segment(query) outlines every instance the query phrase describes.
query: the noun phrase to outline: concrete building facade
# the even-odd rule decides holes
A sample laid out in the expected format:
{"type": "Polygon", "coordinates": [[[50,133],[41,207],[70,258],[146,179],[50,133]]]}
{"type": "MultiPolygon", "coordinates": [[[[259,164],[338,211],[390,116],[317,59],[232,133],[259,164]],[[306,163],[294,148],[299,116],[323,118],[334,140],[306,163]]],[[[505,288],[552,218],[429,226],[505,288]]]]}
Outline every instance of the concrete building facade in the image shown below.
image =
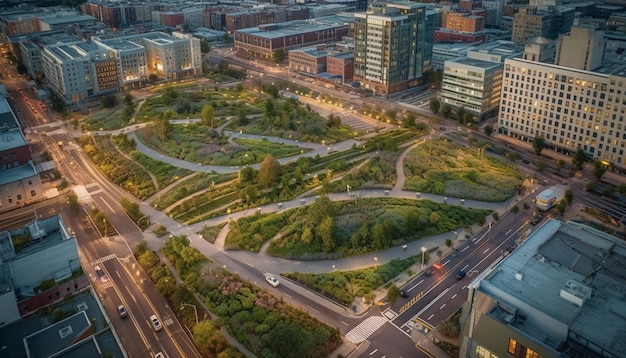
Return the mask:
{"type": "Polygon", "coordinates": [[[626,278],[623,268],[626,262],[626,246],[623,241],[591,227],[575,222],[563,222],[552,219],[544,223],[503,260],[493,267],[481,273],[468,286],[469,292],[462,326],[460,357],[531,357],[540,358],[593,357],[626,357],[626,342],[623,338],[623,332],[626,327],[626,317],[623,313],[626,278]]]}
{"type": "Polygon", "coordinates": [[[602,160],[620,171],[626,170],[626,125],[623,120],[626,115],[626,66],[620,65],[597,69],[593,72],[519,59],[509,59],[505,61],[502,92],[498,123],[498,132],[526,141],[533,141],[535,137],[542,137],[550,148],[571,155],[580,147],[590,158],[602,160]]]}
{"type": "Polygon", "coordinates": [[[556,65],[572,68],[591,71],[602,66],[606,43],[603,37],[604,32],[591,26],[580,25],[572,27],[570,33],[560,35],[557,41],[555,60],[556,65]]]}
{"type": "Polygon", "coordinates": [[[362,87],[378,95],[386,96],[409,88],[418,85],[421,81],[425,58],[426,40],[426,21],[425,6],[420,4],[398,2],[400,3],[372,3],[369,10],[365,13],[355,13],[355,80],[361,82],[362,87]]]}

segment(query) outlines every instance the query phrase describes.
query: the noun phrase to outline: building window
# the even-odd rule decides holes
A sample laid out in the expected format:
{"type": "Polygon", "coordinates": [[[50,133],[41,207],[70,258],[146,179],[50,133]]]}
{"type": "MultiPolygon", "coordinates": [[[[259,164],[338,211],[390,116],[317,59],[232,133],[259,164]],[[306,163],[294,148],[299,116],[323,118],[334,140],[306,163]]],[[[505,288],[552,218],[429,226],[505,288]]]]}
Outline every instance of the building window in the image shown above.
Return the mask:
{"type": "Polygon", "coordinates": [[[517,358],[542,358],[542,356],[536,352],[531,349],[524,346],[518,343],[515,339],[509,338],[509,342],[507,352],[517,358]]]}
{"type": "Polygon", "coordinates": [[[36,192],[33,190],[31,190],[31,196],[34,197],[36,196],[36,192]]]}

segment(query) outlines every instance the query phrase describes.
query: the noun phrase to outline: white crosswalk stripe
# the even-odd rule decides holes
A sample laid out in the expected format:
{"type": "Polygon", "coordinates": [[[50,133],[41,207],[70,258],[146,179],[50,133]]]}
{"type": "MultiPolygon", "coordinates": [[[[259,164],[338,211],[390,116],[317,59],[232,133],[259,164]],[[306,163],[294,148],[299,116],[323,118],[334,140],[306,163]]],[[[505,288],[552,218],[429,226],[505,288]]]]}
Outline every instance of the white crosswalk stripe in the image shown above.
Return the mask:
{"type": "Polygon", "coordinates": [[[106,256],[105,256],[98,259],[90,263],[91,266],[94,266],[102,263],[103,262],[113,259],[116,257],[115,254],[111,254],[106,256]]]}
{"type": "Polygon", "coordinates": [[[348,332],[345,337],[352,342],[356,344],[360,343],[364,341],[371,335],[375,332],[384,324],[389,321],[383,317],[379,316],[373,316],[368,318],[364,321],[348,332]]]}
{"type": "Polygon", "coordinates": [[[112,282],[108,281],[101,284],[101,285],[103,289],[107,289],[111,287],[113,287],[113,286],[112,282]]]}
{"type": "Polygon", "coordinates": [[[171,324],[175,324],[174,323],[173,319],[169,318],[168,318],[166,319],[165,319],[163,323],[164,323],[165,326],[170,326],[171,324]]]}

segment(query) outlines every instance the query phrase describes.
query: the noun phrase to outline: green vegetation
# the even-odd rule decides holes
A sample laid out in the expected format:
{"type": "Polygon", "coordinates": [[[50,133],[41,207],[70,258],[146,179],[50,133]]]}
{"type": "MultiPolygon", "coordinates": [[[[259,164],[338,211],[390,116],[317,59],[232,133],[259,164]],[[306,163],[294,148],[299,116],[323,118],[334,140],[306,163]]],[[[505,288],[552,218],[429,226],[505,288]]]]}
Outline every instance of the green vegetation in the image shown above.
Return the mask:
{"type": "Polygon", "coordinates": [[[241,249],[257,252],[265,241],[272,240],[267,252],[271,255],[296,259],[320,259],[352,256],[380,250],[428,236],[434,235],[477,223],[483,225],[488,211],[467,209],[462,207],[440,204],[429,201],[417,201],[405,199],[387,198],[363,199],[341,202],[331,202],[327,197],[322,196],[309,206],[285,211],[277,214],[264,214],[257,212],[253,215],[231,222],[231,229],[226,238],[225,247],[229,249],[241,249]]]}
{"type": "Polygon", "coordinates": [[[171,272],[164,266],[158,266],[152,270],[150,276],[156,283],[157,290],[166,296],[171,306],[184,323],[192,328],[194,339],[200,351],[211,356],[241,357],[241,354],[228,345],[213,322],[203,319],[199,324],[195,324],[194,316],[185,310],[181,303],[193,304],[198,307],[199,317],[207,317],[203,308],[204,304],[219,317],[219,324],[224,325],[230,334],[258,357],[327,357],[341,344],[340,333],[337,329],[325,325],[303,311],[293,308],[265,291],[213,264],[201,255],[196,249],[189,246],[189,240],[183,236],[173,236],[162,249],[163,254],[175,265],[180,276],[184,278],[185,285],[177,284],[171,272]],[[196,301],[194,294],[200,298],[201,302],[196,301]]]}
{"type": "Polygon", "coordinates": [[[162,210],[182,199],[187,197],[192,194],[203,190],[209,190],[214,187],[237,178],[237,173],[229,174],[221,174],[200,172],[196,172],[196,174],[182,179],[181,182],[167,191],[162,191],[156,199],[150,204],[158,210],[162,210]]]}
{"type": "Polygon", "coordinates": [[[407,179],[403,189],[420,192],[427,192],[454,197],[494,202],[503,201],[516,194],[516,188],[523,182],[523,176],[512,166],[485,155],[479,160],[479,149],[469,150],[465,147],[449,142],[432,140],[421,145],[405,157],[404,169],[407,179]]]}
{"type": "Polygon", "coordinates": [[[226,224],[227,223],[225,223],[214,226],[210,226],[210,227],[205,225],[197,234],[204,239],[210,242],[211,243],[215,243],[216,240],[219,233],[226,224]]]}
{"type": "MultiPolygon", "coordinates": [[[[392,279],[407,269],[415,263],[421,260],[421,252],[420,254],[403,260],[395,259],[385,264],[353,271],[336,271],[328,273],[319,274],[303,273],[283,273],[283,276],[296,281],[321,293],[337,301],[346,306],[352,303],[355,297],[373,298],[371,292],[392,279]]],[[[428,256],[425,256],[425,261],[428,261],[428,256]]]]}
{"type": "Polygon", "coordinates": [[[148,228],[151,224],[150,219],[147,215],[143,214],[140,210],[139,204],[135,202],[128,198],[122,198],[121,202],[120,202],[125,212],[129,217],[142,231],[148,228]]]}

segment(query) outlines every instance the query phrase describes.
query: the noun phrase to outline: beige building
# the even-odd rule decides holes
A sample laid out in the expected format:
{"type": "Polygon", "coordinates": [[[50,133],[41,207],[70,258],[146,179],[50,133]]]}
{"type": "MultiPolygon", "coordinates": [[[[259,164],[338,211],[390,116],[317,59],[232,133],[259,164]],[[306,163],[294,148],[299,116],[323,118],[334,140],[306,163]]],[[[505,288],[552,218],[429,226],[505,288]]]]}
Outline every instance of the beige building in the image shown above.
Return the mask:
{"type": "Polygon", "coordinates": [[[551,149],[568,154],[572,154],[581,147],[589,157],[605,161],[619,171],[626,171],[626,124],[624,120],[626,115],[626,65],[600,68],[593,72],[519,59],[507,59],[504,68],[498,126],[499,132],[531,143],[535,137],[542,137],[551,149]]]}
{"type": "Polygon", "coordinates": [[[537,8],[531,7],[520,8],[518,13],[514,17],[512,35],[511,40],[516,43],[525,44],[538,37],[545,37],[550,38],[551,30],[551,15],[547,13],[538,12],[537,8]]]}
{"type": "Polygon", "coordinates": [[[589,25],[579,25],[571,28],[571,33],[560,35],[557,42],[557,46],[555,64],[561,66],[583,70],[594,70],[602,65],[604,50],[606,43],[603,37],[605,33],[589,25]]]}

